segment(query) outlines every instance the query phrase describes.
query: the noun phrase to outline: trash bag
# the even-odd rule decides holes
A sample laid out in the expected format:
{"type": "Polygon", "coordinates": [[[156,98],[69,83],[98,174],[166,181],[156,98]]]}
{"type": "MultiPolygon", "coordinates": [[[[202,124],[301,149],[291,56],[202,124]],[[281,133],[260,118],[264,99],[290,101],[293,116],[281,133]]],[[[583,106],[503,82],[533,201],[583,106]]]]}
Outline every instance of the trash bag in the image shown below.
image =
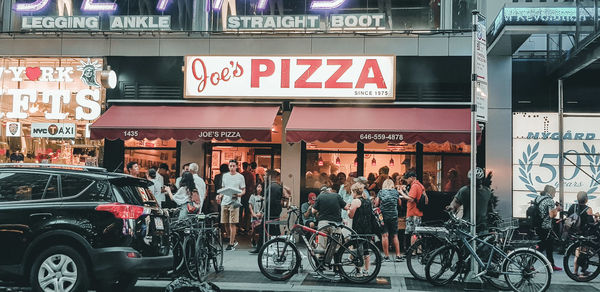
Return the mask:
{"type": "Polygon", "coordinates": [[[186,277],[179,277],[167,285],[165,292],[220,292],[219,287],[212,283],[208,282],[199,282],[186,277]]]}

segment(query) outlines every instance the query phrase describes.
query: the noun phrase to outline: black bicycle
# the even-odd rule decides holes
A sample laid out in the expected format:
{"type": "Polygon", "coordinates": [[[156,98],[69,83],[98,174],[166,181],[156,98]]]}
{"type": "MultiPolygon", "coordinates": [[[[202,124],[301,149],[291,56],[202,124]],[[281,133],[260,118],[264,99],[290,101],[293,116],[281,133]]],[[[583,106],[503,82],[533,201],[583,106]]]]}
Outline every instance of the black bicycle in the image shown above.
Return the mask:
{"type": "Polygon", "coordinates": [[[589,228],[588,236],[578,235],[571,235],[570,240],[572,243],[567,249],[563,258],[563,264],[565,273],[573,280],[579,282],[587,282],[595,279],[600,273],[600,223],[597,223],[589,228]]]}

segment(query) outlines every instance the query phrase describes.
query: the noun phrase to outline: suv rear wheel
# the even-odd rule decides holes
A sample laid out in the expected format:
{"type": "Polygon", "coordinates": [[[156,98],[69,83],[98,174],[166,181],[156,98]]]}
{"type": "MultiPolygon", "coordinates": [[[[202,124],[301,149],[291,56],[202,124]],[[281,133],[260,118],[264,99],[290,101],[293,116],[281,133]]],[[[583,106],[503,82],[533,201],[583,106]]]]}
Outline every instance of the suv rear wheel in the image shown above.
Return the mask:
{"type": "Polygon", "coordinates": [[[59,291],[72,292],[79,291],[87,291],[88,285],[88,274],[84,259],[76,250],[68,246],[56,246],[47,249],[41,252],[34,261],[30,273],[30,282],[34,291],[42,291],[46,292],[59,291]]]}

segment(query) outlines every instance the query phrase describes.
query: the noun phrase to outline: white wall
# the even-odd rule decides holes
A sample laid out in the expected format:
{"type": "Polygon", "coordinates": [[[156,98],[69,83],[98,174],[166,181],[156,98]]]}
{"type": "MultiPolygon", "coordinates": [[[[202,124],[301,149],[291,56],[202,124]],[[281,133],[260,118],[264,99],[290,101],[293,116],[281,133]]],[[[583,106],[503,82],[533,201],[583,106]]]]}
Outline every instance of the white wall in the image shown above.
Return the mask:
{"type": "Polygon", "coordinates": [[[198,164],[200,168],[199,175],[202,176],[204,164],[204,152],[202,147],[203,143],[199,142],[181,141],[180,167],[181,166],[186,163],[190,163],[194,162],[198,164]]]}
{"type": "MultiPolygon", "coordinates": [[[[292,199],[291,203],[294,205],[299,206],[300,202],[300,190],[301,176],[300,172],[301,166],[301,143],[289,143],[285,142],[285,132],[282,138],[281,151],[282,160],[281,163],[281,176],[283,184],[292,190],[292,199]]],[[[283,128],[287,127],[286,126],[291,112],[288,111],[283,113],[283,128]]]]}

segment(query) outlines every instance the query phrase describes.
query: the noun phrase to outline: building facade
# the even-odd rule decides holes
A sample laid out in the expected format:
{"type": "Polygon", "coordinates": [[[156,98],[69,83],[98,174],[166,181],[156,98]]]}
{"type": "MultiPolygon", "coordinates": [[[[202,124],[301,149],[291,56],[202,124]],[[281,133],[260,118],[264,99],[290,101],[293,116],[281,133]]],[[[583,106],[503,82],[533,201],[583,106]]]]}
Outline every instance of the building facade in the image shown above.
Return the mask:
{"type": "MultiPolygon", "coordinates": [[[[469,141],[470,61],[471,50],[470,11],[478,6],[476,1],[256,1],[159,1],[155,4],[141,1],[120,1],[109,4],[91,1],[81,3],[49,0],[30,3],[3,3],[0,55],[6,58],[45,57],[100,59],[102,69],[116,72],[118,81],[114,89],[106,89],[101,103],[102,115],[91,128],[91,141],[98,141],[102,149],[99,164],[111,170],[121,169],[130,161],[138,161],[143,171],[158,164],[167,163],[174,179],[184,163],[197,162],[208,181],[218,173],[219,165],[231,159],[257,163],[259,172],[265,169],[281,170],[283,182],[294,190],[294,202],[304,201],[307,193],[341,173],[368,176],[386,165],[391,175],[412,170],[433,190],[452,192],[466,184],[470,149],[469,141]]],[[[479,151],[479,165],[486,165],[486,134],[490,128],[486,126],[479,151]]],[[[507,73],[490,69],[490,75],[507,73]]]]}

